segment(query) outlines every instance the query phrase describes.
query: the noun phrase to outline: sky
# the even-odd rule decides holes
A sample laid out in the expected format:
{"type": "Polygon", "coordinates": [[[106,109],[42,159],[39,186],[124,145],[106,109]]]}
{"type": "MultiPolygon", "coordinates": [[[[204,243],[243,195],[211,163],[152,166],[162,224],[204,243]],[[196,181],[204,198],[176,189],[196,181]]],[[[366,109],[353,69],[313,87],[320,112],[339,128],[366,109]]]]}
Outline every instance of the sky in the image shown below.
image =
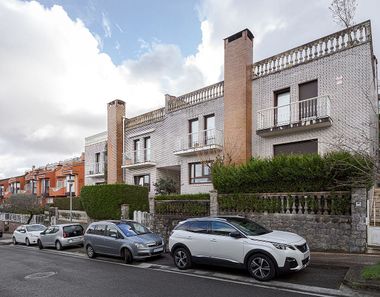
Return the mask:
{"type": "MultiPolygon", "coordinates": [[[[136,0],[80,0],[42,0],[38,1],[0,0],[0,179],[22,174],[34,165],[39,166],[80,155],[84,148],[84,137],[106,130],[106,104],[116,98],[126,101],[126,116],[130,117],[164,106],[164,93],[177,96],[213,83],[223,80],[223,39],[245,28],[249,28],[255,36],[253,50],[254,62],[342,29],[334,22],[329,10],[330,0],[184,0],[180,1],[170,0],[136,0]]],[[[371,18],[375,53],[380,56],[380,23],[377,0],[359,0],[355,20],[356,24],[371,18]]]]}

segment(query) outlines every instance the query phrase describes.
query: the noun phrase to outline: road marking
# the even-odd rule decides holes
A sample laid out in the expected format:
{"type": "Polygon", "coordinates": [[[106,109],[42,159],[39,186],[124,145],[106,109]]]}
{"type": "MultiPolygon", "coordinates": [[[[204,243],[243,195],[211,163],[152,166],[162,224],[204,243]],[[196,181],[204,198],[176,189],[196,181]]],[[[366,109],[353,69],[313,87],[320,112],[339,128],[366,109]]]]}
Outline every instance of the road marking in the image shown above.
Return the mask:
{"type": "MultiPolygon", "coordinates": [[[[65,251],[49,250],[44,249],[39,251],[40,252],[64,256],[68,256],[74,258],[79,258],[85,260],[117,265],[121,266],[145,269],[188,276],[219,281],[223,282],[232,283],[248,286],[258,287],[268,289],[296,293],[304,295],[324,297],[343,296],[355,296],[350,292],[343,292],[339,290],[313,286],[301,285],[276,281],[271,281],[266,284],[250,278],[247,278],[220,273],[213,273],[207,272],[207,275],[204,270],[189,269],[185,271],[181,271],[174,267],[165,265],[148,263],[144,262],[137,264],[128,264],[100,259],[90,259],[84,254],[69,252],[65,251]]],[[[32,250],[30,247],[22,246],[15,246],[15,248],[19,248],[32,250]]],[[[33,250],[37,251],[37,249],[33,250]]]]}
{"type": "Polygon", "coordinates": [[[37,272],[39,273],[34,273],[26,276],[23,278],[28,279],[33,279],[31,280],[40,279],[47,278],[57,274],[57,272],[37,272]]]}

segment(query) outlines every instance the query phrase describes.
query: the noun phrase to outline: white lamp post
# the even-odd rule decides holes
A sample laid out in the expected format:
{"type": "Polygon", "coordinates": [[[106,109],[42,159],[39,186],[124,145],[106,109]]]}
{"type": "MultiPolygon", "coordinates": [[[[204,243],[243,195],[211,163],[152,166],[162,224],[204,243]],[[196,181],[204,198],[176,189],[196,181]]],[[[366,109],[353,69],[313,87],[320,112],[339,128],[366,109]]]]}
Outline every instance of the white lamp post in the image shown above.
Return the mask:
{"type": "Polygon", "coordinates": [[[72,187],[74,180],[72,179],[72,175],[70,175],[69,180],[66,181],[69,183],[69,189],[70,205],[70,222],[72,222],[72,187]]]}

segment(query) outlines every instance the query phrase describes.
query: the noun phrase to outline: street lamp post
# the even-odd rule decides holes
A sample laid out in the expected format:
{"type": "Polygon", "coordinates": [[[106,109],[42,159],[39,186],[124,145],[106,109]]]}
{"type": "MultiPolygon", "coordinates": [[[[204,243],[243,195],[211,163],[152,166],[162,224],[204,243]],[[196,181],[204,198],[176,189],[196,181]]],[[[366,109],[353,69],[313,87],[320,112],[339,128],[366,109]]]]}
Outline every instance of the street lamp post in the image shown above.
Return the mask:
{"type": "Polygon", "coordinates": [[[68,181],[69,185],[69,189],[70,205],[70,222],[72,222],[72,197],[73,199],[72,194],[72,187],[74,180],[73,181],[71,174],[68,181]]]}

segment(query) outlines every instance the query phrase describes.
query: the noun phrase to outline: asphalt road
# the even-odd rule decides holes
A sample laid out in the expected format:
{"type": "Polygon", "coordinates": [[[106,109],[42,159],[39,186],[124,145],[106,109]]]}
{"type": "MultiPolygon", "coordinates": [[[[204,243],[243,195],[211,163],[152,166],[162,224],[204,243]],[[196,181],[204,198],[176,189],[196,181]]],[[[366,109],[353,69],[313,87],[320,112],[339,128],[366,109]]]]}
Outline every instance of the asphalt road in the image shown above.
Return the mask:
{"type": "Polygon", "coordinates": [[[39,251],[38,249],[12,245],[8,246],[0,246],[0,297],[21,296],[108,296],[148,297],[193,296],[221,297],[226,296],[286,296],[340,296],[337,290],[325,291],[321,288],[309,290],[302,287],[308,283],[301,278],[319,280],[313,285],[324,284],[324,288],[336,288],[345,270],[343,268],[335,270],[318,267],[314,268],[309,268],[303,272],[289,275],[274,282],[264,283],[254,282],[241,271],[234,271],[205,267],[198,267],[192,274],[191,270],[188,274],[179,273],[175,268],[169,269],[162,268],[170,259],[165,257],[145,263],[138,263],[134,266],[122,264],[121,260],[115,259],[101,258],[97,260],[91,260],[81,255],[75,256],[75,249],[68,253],[61,253],[50,250],[39,251]],[[277,285],[291,281],[292,285],[286,286],[277,285]],[[157,268],[146,268],[150,265],[157,268]],[[223,277],[227,272],[229,277],[223,277]]]}

